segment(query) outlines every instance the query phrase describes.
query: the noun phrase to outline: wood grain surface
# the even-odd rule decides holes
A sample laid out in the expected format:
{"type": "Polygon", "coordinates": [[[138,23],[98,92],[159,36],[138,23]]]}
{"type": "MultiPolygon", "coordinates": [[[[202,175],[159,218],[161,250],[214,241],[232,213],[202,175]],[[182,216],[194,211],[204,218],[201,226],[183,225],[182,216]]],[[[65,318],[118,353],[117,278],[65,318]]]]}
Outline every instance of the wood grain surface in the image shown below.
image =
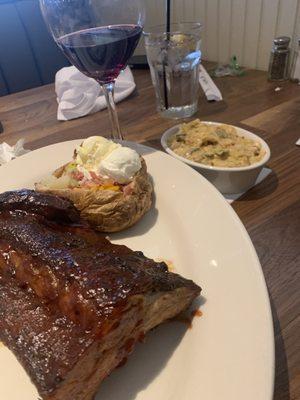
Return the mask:
{"type": "MultiPolygon", "coordinates": [[[[275,91],[276,84],[266,82],[266,73],[252,70],[243,77],[218,79],[217,83],[224,96],[224,101],[217,103],[208,103],[203,95],[200,96],[198,118],[229,123],[247,128],[261,135],[270,145],[272,156],[269,164],[272,172],[265,181],[250,190],[240,199],[233,203],[233,207],[245,225],[252,239],[262,264],[270,295],[274,319],[276,346],[276,365],[275,400],[300,400],[300,205],[300,148],[294,144],[300,136],[300,86],[289,82],[281,86],[281,91],[275,91]]],[[[108,116],[106,111],[68,122],[58,122],[56,118],[57,106],[53,84],[0,98],[0,117],[4,130],[0,137],[0,142],[5,141],[13,145],[20,138],[24,137],[28,148],[35,149],[52,143],[95,135],[108,135],[110,126],[108,116]]],[[[176,123],[171,120],[162,119],[156,111],[154,94],[148,71],[135,71],[137,89],[128,99],[120,104],[118,108],[121,126],[127,139],[159,147],[159,138],[163,131],[176,123]]]]}

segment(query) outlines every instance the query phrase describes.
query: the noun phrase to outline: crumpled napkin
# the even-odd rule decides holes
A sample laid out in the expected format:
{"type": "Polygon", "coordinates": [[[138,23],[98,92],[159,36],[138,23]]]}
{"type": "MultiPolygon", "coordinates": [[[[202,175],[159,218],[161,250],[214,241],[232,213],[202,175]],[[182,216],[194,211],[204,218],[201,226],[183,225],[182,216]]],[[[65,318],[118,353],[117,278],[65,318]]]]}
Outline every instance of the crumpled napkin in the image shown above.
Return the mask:
{"type": "MultiPolygon", "coordinates": [[[[57,118],[59,120],[70,120],[94,113],[105,108],[106,108],[106,100],[100,85],[93,79],[88,77],[83,74],[73,66],[63,68],[57,72],[55,80],[55,89],[57,96],[58,107],[57,118]]],[[[114,97],[116,103],[121,101],[130,95],[136,87],[133,76],[129,67],[122,71],[116,81],[114,97]]]]}
{"type": "Polygon", "coordinates": [[[25,140],[20,138],[14,146],[10,146],[10,145],[4,142],[5,143],[0,144],[0,165],[8,162],[15,158],[30,152],[31,151],[23,148],[25,140]]]}

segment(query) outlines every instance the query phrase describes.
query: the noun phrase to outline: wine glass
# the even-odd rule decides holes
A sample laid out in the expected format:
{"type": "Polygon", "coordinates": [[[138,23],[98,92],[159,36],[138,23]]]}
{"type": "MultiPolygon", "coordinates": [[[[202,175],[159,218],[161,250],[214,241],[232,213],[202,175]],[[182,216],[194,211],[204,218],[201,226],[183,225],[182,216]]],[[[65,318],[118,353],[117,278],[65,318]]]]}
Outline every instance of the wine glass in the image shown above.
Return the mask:
{"type": "Polygon", "coordinates": [[[122,70],[126,68],[129,59],[132,55],[138,43],[142,33],[145,14],[143,0],[40,0],[42,13],[55,41],[72,64],[87,76],[95,79],[101,86],[105,95],[112,126],[112,139],[123,139],[119,124],[116,108],[113,96],[115,81],[122,70]]]}

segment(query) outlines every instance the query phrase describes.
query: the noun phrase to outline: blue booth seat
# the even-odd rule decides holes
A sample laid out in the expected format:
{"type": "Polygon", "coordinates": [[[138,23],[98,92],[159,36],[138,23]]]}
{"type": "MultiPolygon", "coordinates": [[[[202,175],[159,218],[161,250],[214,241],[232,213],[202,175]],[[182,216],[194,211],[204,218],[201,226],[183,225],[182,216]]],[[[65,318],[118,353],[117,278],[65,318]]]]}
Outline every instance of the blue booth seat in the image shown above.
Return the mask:
{"type": "Polygon", "coordinates": [[[62,67],[69,65],[69,63],[54,42],[42,18],[38,0],[0,0],[0,96],[19,91],[50,83],[54,81],[55,73],[62,67]]]}

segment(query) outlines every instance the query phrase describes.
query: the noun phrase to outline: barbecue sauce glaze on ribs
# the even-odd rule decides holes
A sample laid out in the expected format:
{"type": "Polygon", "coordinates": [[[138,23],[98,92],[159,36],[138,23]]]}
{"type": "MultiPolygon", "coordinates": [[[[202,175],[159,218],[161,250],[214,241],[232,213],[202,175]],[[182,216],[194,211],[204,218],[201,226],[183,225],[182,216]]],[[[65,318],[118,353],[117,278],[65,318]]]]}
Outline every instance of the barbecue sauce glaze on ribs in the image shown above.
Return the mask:
{"type": "Polygon", "coordinates": [[[191,281],[169,272],[165,263],[158,263],[146,257],[140,252],[133,251],[125,246],[115,245],[80,221],[79,213],[70,201],[54,196],[24,190],[0,194],[0,338],[15,354],[33,381],[44,400],[91,400],[102,380],[128,356],[136,343],[146,332],[183,311],[200,293],[200,288],[191,281]]]}

